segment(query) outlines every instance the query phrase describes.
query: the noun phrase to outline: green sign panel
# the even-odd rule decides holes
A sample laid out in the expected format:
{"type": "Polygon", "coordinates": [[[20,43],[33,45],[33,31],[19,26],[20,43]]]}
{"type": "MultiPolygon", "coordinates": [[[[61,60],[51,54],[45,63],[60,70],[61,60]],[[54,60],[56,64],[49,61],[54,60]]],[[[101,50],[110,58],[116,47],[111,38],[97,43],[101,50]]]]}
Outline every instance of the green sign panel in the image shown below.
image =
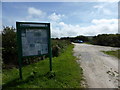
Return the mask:
{"type": "Polygon", "coordinates": [[[52,69],[52,62],[51,64],[52,56],[51,49],[50,34],[50,23],[41,23],[25,22],[16,22],[17,33],[18,43],[18,47],[19,51],[18,49],[19,58],[20,74],[21,79],[22,77],[22,69],[21,71],[22,63],[22,57],[36,56],[47,55],[45,54],[49,55],[50,59],[50,72],[52,69]]]}

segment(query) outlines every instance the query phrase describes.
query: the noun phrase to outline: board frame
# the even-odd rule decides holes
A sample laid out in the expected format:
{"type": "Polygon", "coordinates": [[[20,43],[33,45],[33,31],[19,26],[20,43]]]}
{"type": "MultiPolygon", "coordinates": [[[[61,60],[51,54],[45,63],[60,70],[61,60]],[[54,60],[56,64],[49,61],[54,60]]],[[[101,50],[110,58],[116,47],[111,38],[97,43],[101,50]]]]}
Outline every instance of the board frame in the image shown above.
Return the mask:
{"type": "Polygon", "coordinates": [[[19,70],[20,79],[22,79],[22,58],[35,57],[37,57],[45,55],[49,56],[50,62],[50,71],[52,71],[52,57],[51,42],[51,36],[50,27],[50,23],[46,23],[32,22],[16,22],[17,36],[17,40],[18,52],[18,56],[19,70]],[[21,31],[23,29],[47,29],[48,41],[48,53],[46,54],[37,55],[23,56],[22,51],[22,46],[21,31]],[[38,25],[38,26],[31,26],[33,27],[27,26],[19,26],[22,24],[29,24],[38,25]],[[39,26],[40,25],[44,25],[47,27],[43,27],[39,26]]]}

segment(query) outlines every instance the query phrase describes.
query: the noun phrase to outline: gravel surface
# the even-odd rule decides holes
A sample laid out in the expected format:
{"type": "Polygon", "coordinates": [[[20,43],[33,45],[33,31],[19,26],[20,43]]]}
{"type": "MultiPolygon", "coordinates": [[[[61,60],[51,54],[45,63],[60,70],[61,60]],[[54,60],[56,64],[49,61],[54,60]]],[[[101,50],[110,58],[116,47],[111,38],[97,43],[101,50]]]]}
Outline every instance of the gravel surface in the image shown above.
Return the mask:
{"type": "Polygon", "coordinates": [[[119,83],[118,74],[119,74],[118,71],[118,59],[115,57],[110,56],[105,54],[102,52],[100,51],[103,51],[116,50],[120,48],[115,48],[111,47],[101,46],[86,44],[80,44],[74,43],[75,47],[74,48],[74,55],[78,58],[79,58],[78,62],[83,69],[83,72],[87,82],[88,86],[88,88],[118,88],[118,81],[119,83]]]}

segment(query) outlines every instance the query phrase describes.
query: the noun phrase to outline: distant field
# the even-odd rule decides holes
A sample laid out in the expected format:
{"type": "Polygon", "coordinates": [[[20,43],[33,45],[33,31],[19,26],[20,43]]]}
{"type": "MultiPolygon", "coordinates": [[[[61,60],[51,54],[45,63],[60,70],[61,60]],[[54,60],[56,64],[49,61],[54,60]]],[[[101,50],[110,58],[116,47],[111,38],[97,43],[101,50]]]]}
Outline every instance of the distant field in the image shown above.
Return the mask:
{"type": "Polygon", "coordinates": [[[106,54],[111,55],[116,57],[120,59],[120,50],[115,50],[117,51],[102,51],[106,54]]]}
{"type": "Polygon", "coordinates": [[[19,80],[19,74],[18,69],[14,68],[14,69],[7,70],[3,70],[2,78],[3,82],[2,81],[3,89],[11,87],[16,88],[81,88],[80,81],[84,79],[82,77],[83,73],[82,68],[80,68],[76,61],[76,57],[73,56],[73,52],[72,51],[74,46],[72,45],[68,45],[66,49],[60,56],[56,57],[53,58],[53,72],[49,72],[49,60],[48,58],[46,59],[33,64],[31,64],[27,66],[23,67],[23,80],[19,80]]]}

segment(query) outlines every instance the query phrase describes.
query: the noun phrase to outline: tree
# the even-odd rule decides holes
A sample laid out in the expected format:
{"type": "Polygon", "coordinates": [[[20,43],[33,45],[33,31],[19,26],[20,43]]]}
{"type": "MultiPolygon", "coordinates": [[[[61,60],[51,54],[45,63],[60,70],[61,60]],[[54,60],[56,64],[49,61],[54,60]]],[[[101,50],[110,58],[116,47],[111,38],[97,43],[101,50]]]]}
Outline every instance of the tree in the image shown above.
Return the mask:
{"type": "Polygon", "coordinates": [[[17,64],[17,41],[16,32],[15,28],[11,27],[6,27],[8,26],[4,27],[3,26],[2,37],[2,55],[3,63],[6,64],[17,64]]]}

